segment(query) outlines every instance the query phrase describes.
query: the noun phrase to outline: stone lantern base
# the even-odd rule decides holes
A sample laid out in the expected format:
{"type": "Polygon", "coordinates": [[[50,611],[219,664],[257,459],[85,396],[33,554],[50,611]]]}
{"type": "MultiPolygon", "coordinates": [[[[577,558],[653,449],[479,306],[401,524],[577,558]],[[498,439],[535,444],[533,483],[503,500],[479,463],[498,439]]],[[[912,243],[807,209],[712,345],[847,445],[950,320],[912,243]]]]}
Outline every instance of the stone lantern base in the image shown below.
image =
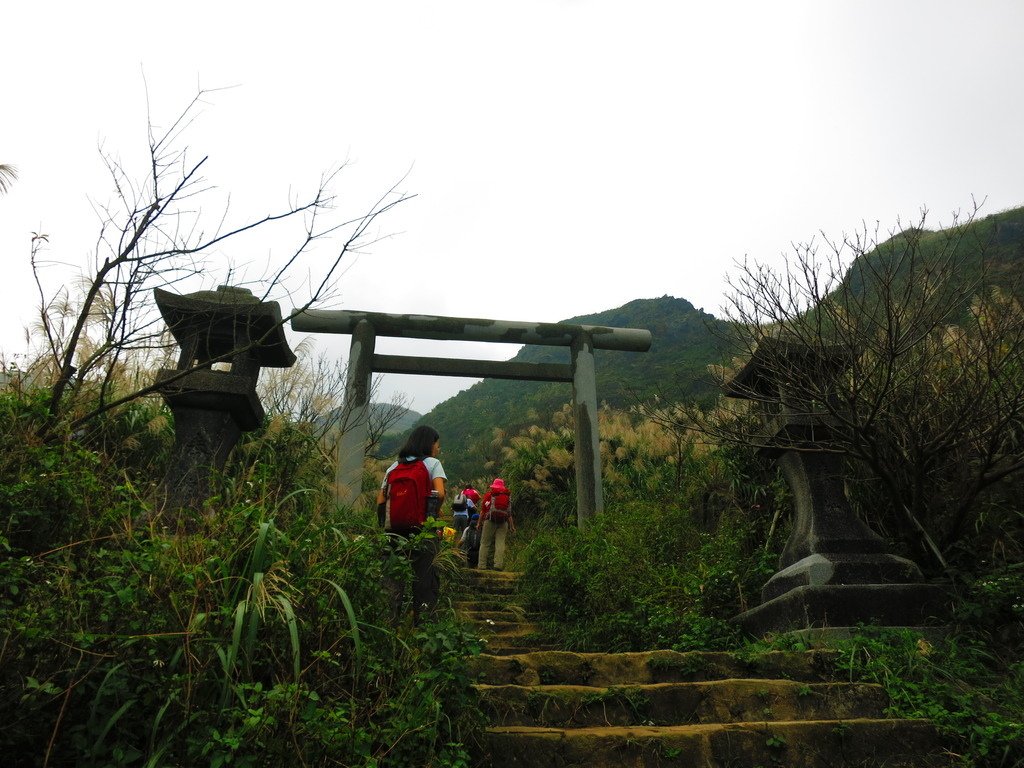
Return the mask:
{"type": "Polygon", "coordinates": [[[942,623],[949,618],[951,597],[945,586],[931,584],[836,584],[799,586],[733,618],[748,633],[759,637],[767,634],[812,631],[843,632],[856,629],[859,624],[893,627],[923,627],[942,623]]]}

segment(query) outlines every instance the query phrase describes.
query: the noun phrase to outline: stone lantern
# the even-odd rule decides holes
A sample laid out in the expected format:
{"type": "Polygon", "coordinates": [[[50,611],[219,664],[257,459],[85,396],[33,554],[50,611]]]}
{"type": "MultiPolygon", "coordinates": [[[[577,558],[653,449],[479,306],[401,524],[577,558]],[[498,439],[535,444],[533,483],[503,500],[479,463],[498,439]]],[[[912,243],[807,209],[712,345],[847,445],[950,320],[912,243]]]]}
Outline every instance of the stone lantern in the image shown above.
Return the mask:
{"type": "Polygon", "coordinates": [[[162,484],[168,510],[200,510],[204,501],[211,495],[211,473],[221,470],[242,432],[254,430],[263,422],[264,412],[255,388],[261,367],[290,367],[296,360],[284,334],[279,303],[259,301],[248,289],[221,286],[214,291],[201,291],[181,296],[156,288],[154,292],[157,306],[181,350],[176,369],[160,369],[155,382],[174,416],[175,438],[170,464],[162,484]]]}
{"type": "Polygon", "coordinates": [[[947,613],[947,594],[940,586],[924,584],[920,569],[911,560],[889,553],[885,542],[857,518],[845,495],[841,454],[826,450],[830,434],[828,419],[821,408],[800,399],[775,372],[802,369],[810,376],[836,377],[847,367],[850,351],[836,348],[820,351],[802,345],[766,339],[743,368],[723,386],[727,396],[758,401],[765,430],[761,453],[775,459],[792,493],[794,508],[793,531],[780,557],[780,570],[762,587],[761,604],[734,619],[751,634],[806,630],[842,632],[861,623],[884,626],[920,626],[947,613]]]}

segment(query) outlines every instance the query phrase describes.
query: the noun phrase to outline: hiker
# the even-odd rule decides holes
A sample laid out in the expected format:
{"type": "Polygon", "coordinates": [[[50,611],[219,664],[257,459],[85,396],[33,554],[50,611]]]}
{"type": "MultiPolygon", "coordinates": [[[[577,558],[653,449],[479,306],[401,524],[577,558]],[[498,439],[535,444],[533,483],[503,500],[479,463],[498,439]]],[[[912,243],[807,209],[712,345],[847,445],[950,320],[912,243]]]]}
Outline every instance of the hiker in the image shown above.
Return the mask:
{"type": "Polygon", "coordinates": [[[505,547],[507,534],[515,531],[510,493],[501,478],[496,478],[483,498],[480,521],[482,525],[479,559],[479,569],[486,570],[492,568],[499,571],[504,568],[505,547]],[[493,556],[493,567],[491,561],[493,556]]]}
{"type": "Polygon", "coordinates": [[[465,493],[464,491],[460,491],[454,498],[451,506],[454,526],[456,533],[460,537],[469,524],[469,520],[474,507],[473,503],[465,493]]]}
{"type": "Polygon", "coordinates": [[[474,513],[470,516],[470,520],[459,541],[460,551],[464,554],[467,559],[467,563],[472,569],[477,567],[479,558],[480,540],[479,513],[474,513]]]}
{"type": "MultiPolygon", "coordinates": [[[[398,458],[386,471],[377,498],[378,517],[393,547],[400,544],[399,539],[410,540],[421,531],[427,517],[437,517],[444,498],[446,474],[437,456],[440,450],[439,433],[431,427],[422,425],[412,431],[398,452],[398,458]]],[[[409,556],[413,573],[412,590],[414,623],[418,626],[423,618],[431,618],[438,598],[439,578],[434,562],[439,546],[438,536],[422,537],[413,544],[409,556]]],[[[395,600],[396,620],[400,618],[405,597],[403,588],[389,581],[388,588],[393,592],[395,600]]]]}
{"type": "Polygon", "coordinates": [[[481,498],[479,492],[475,490],[472,486],[466,486],[462,491],[470,502],[471,502],[476,511],[480,511],[481,498]]]}

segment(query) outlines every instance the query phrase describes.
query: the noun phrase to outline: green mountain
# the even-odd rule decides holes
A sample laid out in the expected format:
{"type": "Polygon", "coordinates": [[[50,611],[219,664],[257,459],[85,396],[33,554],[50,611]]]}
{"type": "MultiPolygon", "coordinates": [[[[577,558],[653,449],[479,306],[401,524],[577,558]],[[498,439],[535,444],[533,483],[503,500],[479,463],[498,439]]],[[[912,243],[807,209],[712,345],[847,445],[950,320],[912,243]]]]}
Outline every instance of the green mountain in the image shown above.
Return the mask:
{"type": "MultiPolygon", "coordinates": [[[[654,299],[637,299],[616,309],[566,319],[562,322],[649,329],[653,336],[652,348],[645,353],[596,350],[598,400],[620,408],[657,395],[665,402],[712,400],[719,392],[707,372],[707,365],[726,360],[724,332],[728,324],[696,308],[684,299],[667,296],[654,299]]],[[[500,451],[490,444],[496,427],[511,435],[531,424],[547,426],[555,413],[571,400],[571,385],[561,383],[484,380],[444,402],[423,417],[420,423],[429,423],[441,432],[445,468],[453,482],[484,477],[488,462],[498,460],[500,451]]],[[[956,282],[965,286],[981,275],[984,259],[987,283],[1007,286],[1020,283],[1021,265],[1024,260],[1024,207],[974,220],[958,228],[939,231],[906,230],[857,258],[846,276],[854,293],[878,291],[870,276],[880,264],[911,244],[917,259],[934,264],[949,258],[954,259],[956,282]]],[[[569,362],[567,348],[526,346],[512,359],[524,362],[569,362]]],[[[384,456],[398,448],[397,443],[382,446],[384,456]]],[[[901,269],[910,269],[911,261],[900,261],[901,269]]]]}
{"type": "Polygon", "coordinates": [[[897,286],[913,271],[916,281],[929,272],[934,277],[947,279],[945,290],[962,295],[962,300],[969,303],[973,291],[982,285],[1019,289],[1021,284],[1021,265],[1024,260],[1024,207],[1008,210],[937,231],[909,228],[895,235],[855,260],[847,274],[846,281],[854,295],[877,293],[880,289],[877,281],[890,278],[897,286]]]}
{"type": "MultiPolygon", "coordinates": [[[[600,350],[595,351],[598,400],[620,408],[656,395],[668,402],[684,399],[710,399],[718,391],[707,372],[708,363],[721,361],[720,340],[714,331],[725,324],[683,299],[665,296],[655,299],[639,299],[612,310],[569,318],[561,322],[646,329],[652,332],[652,347],[647,353],[600,350]]],[[[474,479],[484,475],[487,462],[498,458],[499,451],[490,444],[496,426],[510,434],[532,424],[548,426],[551,416],[572,400],[571,384],[564,383],[494,380],[484,380],[433,408],[421,421],[437,428],[442,437],[444,464],[450,479],[457,481],[474,479]]],[[[557,347],[524,346],[512,360],[523,362],[569,363],[569,349],[557,347]]]]}

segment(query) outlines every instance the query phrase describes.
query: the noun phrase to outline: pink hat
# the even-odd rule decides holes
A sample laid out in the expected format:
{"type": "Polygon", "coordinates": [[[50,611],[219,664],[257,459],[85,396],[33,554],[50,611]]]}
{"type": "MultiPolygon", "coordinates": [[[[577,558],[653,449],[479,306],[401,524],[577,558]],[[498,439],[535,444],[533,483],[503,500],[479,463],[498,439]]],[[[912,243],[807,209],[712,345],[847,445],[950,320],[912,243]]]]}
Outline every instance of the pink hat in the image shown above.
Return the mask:
{"type": "Polygon", "coordinates": [[[490,484],[490,490],[499,492],[503,493],[507,493],[508,491],[503,480],[501,478],[497,478],[490,484]]]}

